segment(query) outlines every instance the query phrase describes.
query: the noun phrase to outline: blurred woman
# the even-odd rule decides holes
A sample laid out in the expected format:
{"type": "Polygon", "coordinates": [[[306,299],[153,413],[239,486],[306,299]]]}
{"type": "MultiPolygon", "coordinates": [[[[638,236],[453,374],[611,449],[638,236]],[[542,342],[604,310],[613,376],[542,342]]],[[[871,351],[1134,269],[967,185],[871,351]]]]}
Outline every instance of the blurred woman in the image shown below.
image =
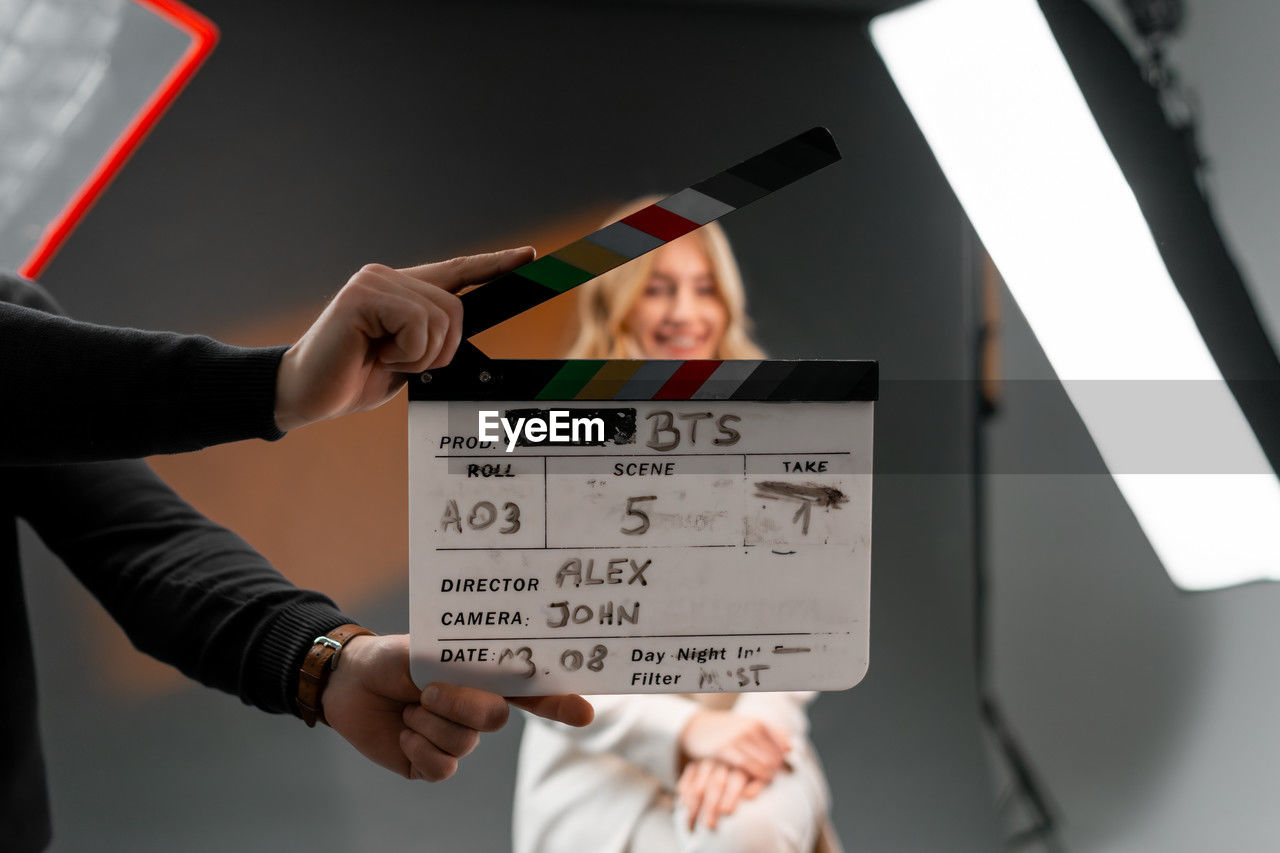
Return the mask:
{"type": "MultiPolygon", "coordinates": [[[[602,275],[580,288],[579,311],[580,331],[568,358],[755,359],[764,357],[759,347],[751,340],[741,277],[725,233],[713,222],[623,266],[602,275]]],[[[641,200],[617,213],[619,219],[658,200],[654,197],[641,200]]]]}
{"type": "MultiPolygon", "coordinates": [[[[611,853],[664,851],[838,851],[827,813],[830,793],[809,737],[806,707],[815,693],[777,693],[592,696],[596,722],[576,731],[527,719],[521,746],[515,796],[514,843],[516,853],[552,853],[587,850],[611,853]]],[[[581,286],[579,334],[570,358],[704,359],[763,358],[763,353],[751,339],[740,273],[723,231],[714,222],[581,286]]],[[[657,200],[644,198],[616,214],[615,221],[657,200]]]]}

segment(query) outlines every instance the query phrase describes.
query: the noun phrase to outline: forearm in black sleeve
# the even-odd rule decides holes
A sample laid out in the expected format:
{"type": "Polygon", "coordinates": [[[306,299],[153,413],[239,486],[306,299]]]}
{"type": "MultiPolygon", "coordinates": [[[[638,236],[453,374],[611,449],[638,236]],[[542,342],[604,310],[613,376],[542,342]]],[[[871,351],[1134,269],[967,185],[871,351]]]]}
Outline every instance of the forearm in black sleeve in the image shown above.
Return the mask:
{"type": "Polygon", "coordinates": [[[173,665],[199,682],[232,693],[269,712],[294,712],[298,668],[313,639],[350,620],[326,596],[294,587],[238,536],[197,513],[140,461],[122,461],[11,468],[4,475],[12,478],[19,513],[106,608],[138,649],[173,665]]]}
{"type": "Polygon", "coordinates": [[[256,437],[271,440],[281,436],[274,419],[276,376],[284,348],[243,348],[226,345],[206,337],[116,328],[74,321],[52,313],[57,307],[34,285],[8,278],[0,282],[0,393],[4,414],[0,419],[0,466],[128,458],[193,450],[220,443],[256,437]]]}

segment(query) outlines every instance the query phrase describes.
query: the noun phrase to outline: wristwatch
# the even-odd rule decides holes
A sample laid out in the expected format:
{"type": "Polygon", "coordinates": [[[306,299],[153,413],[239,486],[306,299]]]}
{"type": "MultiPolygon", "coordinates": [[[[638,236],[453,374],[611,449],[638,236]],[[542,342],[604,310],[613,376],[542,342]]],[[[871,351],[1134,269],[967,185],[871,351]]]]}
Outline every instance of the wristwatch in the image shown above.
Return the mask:
{"type": "Polygon", "coordinates": [[[358,625],[349,623],[332,630],[314,640],[300,667],[296,703],[303,721],[310,727],[314,727],[317,721],[327,724],[322,710],[322,695],[332,672],[337,667],[342,649],[347,642],[356,637],[365,635],[374,636],[373,632],[358,625]]]}

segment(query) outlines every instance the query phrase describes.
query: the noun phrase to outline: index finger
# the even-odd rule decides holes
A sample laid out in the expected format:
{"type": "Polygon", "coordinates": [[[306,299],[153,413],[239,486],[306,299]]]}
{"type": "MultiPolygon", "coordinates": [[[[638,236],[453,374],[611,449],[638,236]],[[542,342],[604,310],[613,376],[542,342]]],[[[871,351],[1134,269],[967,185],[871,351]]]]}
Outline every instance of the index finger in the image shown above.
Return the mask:
{"type": "Polygon", "coordinates": [[[728,779],[730,768],[726,765],[717,762],[707,778],[700,810],[700,815],[704,824],[710,829],[714,830],[720,816],[720,804],[728,779]]]}
{"type": "Polygon", "coordinates": [[[745,788],[749,780],[746,774],[742,770],[732,769],[728,776],[719,806],[720,815],[730,815],[735,811],[745,788]]]}
{"type": "Polygon", "coordinates": [[[483,283],[533,260],[537,252],[530,246],[455,258],[448,260],[402,269],[398,271],[424,282],[432,284],[450,292],[454,292],[466,286],[483,283]]]}
{"type": "Polygon", "coordinates": [[[594,709],[587,700],[576,694],[531,697],[508,697],[507,702],[546,719],[576,727],[583,727],[594,720],[594,709]]]}

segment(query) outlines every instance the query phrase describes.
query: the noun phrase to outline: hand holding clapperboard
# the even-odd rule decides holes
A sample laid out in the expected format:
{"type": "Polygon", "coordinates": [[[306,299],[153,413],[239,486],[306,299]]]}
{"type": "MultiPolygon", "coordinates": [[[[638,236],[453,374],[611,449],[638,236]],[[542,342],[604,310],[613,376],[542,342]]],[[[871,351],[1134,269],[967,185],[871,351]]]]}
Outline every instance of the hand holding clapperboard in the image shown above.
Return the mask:
{"type": "MultiPolygon", "coordinates": [[[[878,389],[878,365],[871,361],[491,360],[465,340],[450,366],[421,374],[409,383],[409,492],[412,664],[414,679],[474,686],[509,696],[563,693],[684,693],[847,689],[863,678],[868,662],[873,405],[878,389]]],[[[840,159],[833,138],[817,127],[464,295],[464,340],[840,159]]]]}

